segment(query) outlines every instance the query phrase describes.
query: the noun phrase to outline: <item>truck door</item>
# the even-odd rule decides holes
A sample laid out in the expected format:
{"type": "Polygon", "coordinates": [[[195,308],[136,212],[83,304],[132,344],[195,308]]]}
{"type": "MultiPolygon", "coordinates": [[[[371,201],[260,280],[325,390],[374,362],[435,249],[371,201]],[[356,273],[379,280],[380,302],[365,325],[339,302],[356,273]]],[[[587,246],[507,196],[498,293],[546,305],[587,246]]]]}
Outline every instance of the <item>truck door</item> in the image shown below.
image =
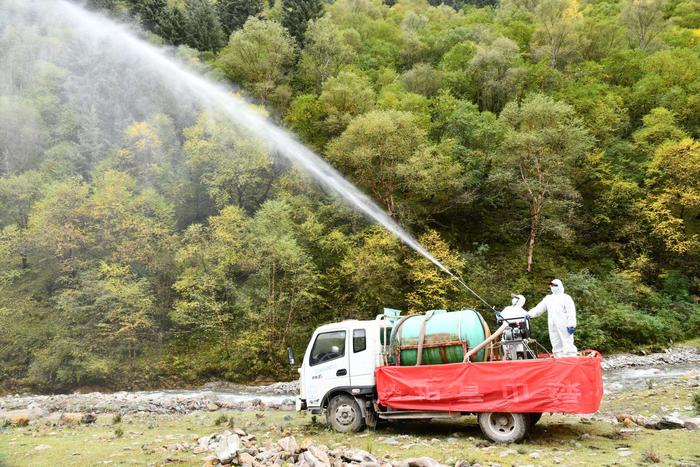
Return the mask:
{"type": "Polygon", "coordinates": [[[350,373],[348,349],[348,329],[326,331],[317,334],[308,359],[308,374],[305,378],[307,405],[312,408],[320,405],[323,398],[329,390],[338,387],[345,387],[350,386],[350,373]]]}
{"type": "Polygon", "coordinates": [[[352,350],[350,353],[351,381],[352,387],[365,386],[373,386],[375,383],[375,377],[374,373],[376,360],[375,347],[376,341],[367,337],[367,328],[358,328],[352,330],[352,350]]]}

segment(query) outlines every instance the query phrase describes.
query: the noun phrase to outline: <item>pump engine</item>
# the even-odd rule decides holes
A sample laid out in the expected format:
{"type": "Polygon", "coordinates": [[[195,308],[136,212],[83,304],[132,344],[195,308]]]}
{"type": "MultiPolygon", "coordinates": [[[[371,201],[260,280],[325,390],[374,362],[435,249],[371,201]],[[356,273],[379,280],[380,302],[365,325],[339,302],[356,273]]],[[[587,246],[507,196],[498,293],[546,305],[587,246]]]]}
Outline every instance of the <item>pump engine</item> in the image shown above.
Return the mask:
{"type": "Polygon", "coordinates": [[[501,315],[498,319],[498,324],[501,325],[505,322],[508,326],[501,335],[500,345],[500,354],[502,360],[513,360],[532,359],[536,358],[535,352],[530,348],[531,336],[529,321],[523,317],[508,318],[501,315]]]}

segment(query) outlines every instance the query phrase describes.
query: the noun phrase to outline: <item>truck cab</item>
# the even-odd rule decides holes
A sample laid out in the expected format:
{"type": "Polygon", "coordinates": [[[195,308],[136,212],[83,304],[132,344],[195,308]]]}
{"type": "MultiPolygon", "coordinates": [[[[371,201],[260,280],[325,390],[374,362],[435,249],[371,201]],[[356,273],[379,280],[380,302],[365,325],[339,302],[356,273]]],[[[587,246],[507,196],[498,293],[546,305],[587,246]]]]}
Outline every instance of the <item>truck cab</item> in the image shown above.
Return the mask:
{"type": "Polygon", "coordinates": [[[393,320],[386,315],[380,315],[374,320],[349,320],[325,325],[316,329],[310,340],[299,369],[300,377],[300,396],[297,402],[297,409],[319,414],[326,410],[329,423],[339,432],[355,431],[368,423],[373,425],[371,405],[376,395],[375,369],[384,362],[393,320]]]}

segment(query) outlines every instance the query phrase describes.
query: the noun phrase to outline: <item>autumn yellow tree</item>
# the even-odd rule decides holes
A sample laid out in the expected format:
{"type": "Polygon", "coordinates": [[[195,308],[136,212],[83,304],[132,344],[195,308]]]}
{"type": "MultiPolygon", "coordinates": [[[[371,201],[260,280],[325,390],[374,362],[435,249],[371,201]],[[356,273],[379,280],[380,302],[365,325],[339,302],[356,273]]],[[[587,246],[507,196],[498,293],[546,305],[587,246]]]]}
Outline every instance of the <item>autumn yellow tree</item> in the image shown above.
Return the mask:
{"type": "Polygon", "coordinates": [[[700,223],[698,219],[700,212],[700,143],[690,138],[685,138],[679,142],[669,142],[661,146],[656,152],[647,172],[648,194],[642,202],[642,209],[650,224],[653,234],[662,241],[666,249],[674,254],[681,255],[700,252],[700,223]]]}
{"type": "MultiPolygon", "coordinates": [[[[431,309],[445,309],[464,305],[464,293],[455,280],[427,259],[416,254],[406,261],[408,268],[408,280],[412,286],[406,297],[410,312],[421,312],[431,309]]],[[[448,269],[459,276],[463,266],[462,260],[458,255],[440,235],[436,230],[429,230],[420,237],[419,241],[437,259],[448,269]]]]}

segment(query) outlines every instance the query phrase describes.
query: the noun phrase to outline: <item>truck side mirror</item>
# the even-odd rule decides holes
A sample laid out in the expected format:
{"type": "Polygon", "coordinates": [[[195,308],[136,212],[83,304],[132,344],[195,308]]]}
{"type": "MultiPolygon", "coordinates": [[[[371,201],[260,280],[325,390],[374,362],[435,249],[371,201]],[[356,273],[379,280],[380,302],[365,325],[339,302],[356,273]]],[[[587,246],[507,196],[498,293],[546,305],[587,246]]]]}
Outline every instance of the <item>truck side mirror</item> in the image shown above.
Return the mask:
{"type": "Polygon", "coordinates": [[[295,364],[295,358],[293,350],[291,347],[288,347],[287,351],[288,361],[290,366],[296,365],[295,364]]]}

